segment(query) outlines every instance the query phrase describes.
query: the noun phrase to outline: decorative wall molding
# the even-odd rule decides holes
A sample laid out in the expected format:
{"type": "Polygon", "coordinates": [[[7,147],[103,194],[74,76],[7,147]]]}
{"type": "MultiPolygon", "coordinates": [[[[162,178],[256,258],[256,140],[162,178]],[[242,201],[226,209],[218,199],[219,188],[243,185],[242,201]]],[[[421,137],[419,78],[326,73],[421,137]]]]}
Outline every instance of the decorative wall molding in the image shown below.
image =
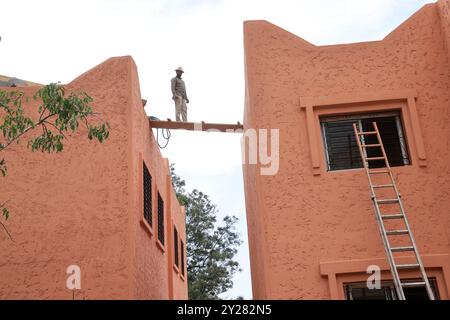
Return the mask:
{"type": "Polygon", "coordinates": [[[319,117],[325,115],[353,113],[374,112],[397,109],[401,110],[404,123],[404,128],[410,153],[413,163],[417,162],[421,167],[426,166],[426,153],[416,105],[417,92],[414,90],[403,90],[391,92],[379,92],[373,93],[335,96],[313,97],[300,97],[300,107],[306,111],[306,120],[312,165],[314,175],[320,175],[324,170],[324,153],[321,140],[321,134],[319,117]]]}
{"type": "MultiPolygon", "coordinates": [[[[375,258],[373,259],[350,260],[344,261],[320,262],[319,267],[321,276],[328,278],[329,289],[330,295],[330,299],[337,300],[345,299],[343,289],[344,283],[361,282],[365,282],[370,275],[367,272],[367,268],[372,265],[380,267],[383,280],[392,280],[390,268],[385,258],[375,258]]],[[[446,290],[450,285],[450,255],[446,254],[430,254],[428,255],[422,255],[423,262],[429,277],[436,278],[440,295],[440,299],[448,299],[449,294],[446,290]]],[[[419,277],[418,271],[406,271],[402,273],[404,278],[412,278],[419,277]]],[[[414,259],[413,255],[408,257],[398,257],[398,263],[405,264],[411,263],[414,259]]]]}

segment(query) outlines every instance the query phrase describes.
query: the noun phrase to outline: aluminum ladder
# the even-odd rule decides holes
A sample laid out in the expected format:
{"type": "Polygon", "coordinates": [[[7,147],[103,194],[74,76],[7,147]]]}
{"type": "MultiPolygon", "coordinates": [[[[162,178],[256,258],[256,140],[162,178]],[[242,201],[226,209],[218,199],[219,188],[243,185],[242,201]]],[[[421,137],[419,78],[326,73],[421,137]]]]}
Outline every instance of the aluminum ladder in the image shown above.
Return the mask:
{"type": "Polygon", "coordinates": [[[425,287],[430,300],[435,300],[434,294],[427,276],[405,212],[401,197],[394,179],[379,131],[376,122],[373,122],[374,131],[368,131],[364,132],[359,130],[356,123],[353,124],[354,133],[360,153],[363,165],[367,174],[370,190],[371,197],[375,211],[378,226],[390,267],[396,292],[399,300],[405,300],[404,287],[425,287]],[[399,275],[399,270],[415,270],[419,270],[423,281],[415,282],[403,282],[399,275]],[[412,264],[396,264],[393,253],[414,251],[416,263],[412,264]],[[402,235],[409,235],[409,241],[411,245],[407,246],[392,247],[388,238],[402,235]],[[398,230],[386,230],[385,221],[394,219],[403,220],[406,229],[398,230]],[[385,189],[390,187],[395,193],[395,197],[391,199],[378,199],[375,190],[385,189]],[[393,214],[383,214],[379,207],[386,204],[397,204],[400,212],[393,214]],[[372,180],[372,175],[389,174],[390,183],[386,184],[374,184],[372,180]],[[368,148],[380,148],[382,156],[378,157],[366,157],[368,148]],[[375,170],[369,168],[369,163],[373,161],[380,161],[383,160],[386,166],[375,170]],[[375,136],[377,142],[372,144],[365,144],[365,136],[375,136]]]}

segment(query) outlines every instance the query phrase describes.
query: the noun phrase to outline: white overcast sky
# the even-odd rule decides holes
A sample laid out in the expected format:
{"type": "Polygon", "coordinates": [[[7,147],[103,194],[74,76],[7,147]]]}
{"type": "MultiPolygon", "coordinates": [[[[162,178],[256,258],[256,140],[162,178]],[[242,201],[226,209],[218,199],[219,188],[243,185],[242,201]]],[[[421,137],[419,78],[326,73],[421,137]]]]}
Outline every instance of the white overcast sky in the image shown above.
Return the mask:
{"type": "MultiPolygon", "coordinates": [[[[112,56],[132,55],[138,67],[142,97],[148,100],[146,112],[161,119],[174,118],[174,109],[170,91],[170,81],[176,67],[181,66],[186,70],[184,77],[191,102],[188,106],[188,119],[194,121],[234,123],[243,119],[244,88],[243,44],[243,20],[267,20],[317,45],[357,42],[381,39],[423,5],[435,1],[424,0],[129,0],[0,0],[0,74],[45,84],[58,81],[66,83],[112,56]]],[[[222,297],[234,298],[241,295],[248,299],[252,297],[247,241],[239,136],[230,134],[179,132],[172,131],[172,139],[162,154],[176,164],[178,174],[187,181],[188,189],[197,188],[207,193],[218,206],[220,216],[234,214],[240,218],[238,229],[245,241],[237,257],[244,271],[235,276],[234,287],[222,297]]]]}

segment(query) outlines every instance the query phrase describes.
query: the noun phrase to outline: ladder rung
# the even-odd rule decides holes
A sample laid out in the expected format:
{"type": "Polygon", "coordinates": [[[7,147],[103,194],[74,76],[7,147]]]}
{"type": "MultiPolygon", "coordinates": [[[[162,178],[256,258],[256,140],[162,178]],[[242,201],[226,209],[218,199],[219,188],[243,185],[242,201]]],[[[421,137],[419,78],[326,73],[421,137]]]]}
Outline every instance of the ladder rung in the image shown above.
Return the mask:
{"type": "Polygon", "coordinates": [[[405,216],[402,214],[385,214],[387,215],[382,215],[381,218],[385,220],[400,219],[401,219],[405,216]]]}
{"type": "Polygon", "coordinates": [[[398,203],[399,201],[399,199],[383,199],[381,200],[377,200],[376,199],[377,203],[382,204],[389,204],[398,203]]]}
{"type": "Polygon", "coordinates": [[[366,132],[358,132],[358,135],[375,135],[378,133],[375,131],[370,131],[366,132]]]}
{"type": "Polygon", "coordinates": [[[371,187],[376,188],[385,188],[394,187],[394,185],[392,184],[388,184],[384,185],[374,185],[371,187]]]}
{"type": "Polygon", "coordinates": [[[383,157],[374,157],[370,158],[365,158],[366,161],[372,161],[381,160],[385,160],[385,158],[383,157]]]}
{"type": "Polygon", "coordinates": [[[410,246],[405,246],[407,247],[395,247],[391,248],[391,251],[394,252],[401,252],[410,251],[414,251],[414,247],[410,246]]]}
{"type": "Polygon", "coordinates": [[[384,170],[372,171],[369,170],[369,174],[376,174],[389,173],[389,172],[388,170],[384,170]]]}
{"type": "Polygon", "coordinates": [[[386,234],[389,235],[405,235],[409,233],[409,231],[407,230],[393,230],[389,231],[386,231],[386,234]]]}
{"type": "Polygon", "coordinates": [[[364,148],[377,147],[381,147],[381,144],[362,144],[361,147],[364,148]]]}
{"type": "Polygon", "coordinates": [[[400,265],[396,265],[396,268],[399,269],[415,269],[420,268],[420,265],[418,264],[404,264],[400,265]]]}
{"type": "Polygon", "coordinates": [[[404,282],[400,284],[404,287],[417,287],[424,286],[427,284],[424,282],[404,282]]]}

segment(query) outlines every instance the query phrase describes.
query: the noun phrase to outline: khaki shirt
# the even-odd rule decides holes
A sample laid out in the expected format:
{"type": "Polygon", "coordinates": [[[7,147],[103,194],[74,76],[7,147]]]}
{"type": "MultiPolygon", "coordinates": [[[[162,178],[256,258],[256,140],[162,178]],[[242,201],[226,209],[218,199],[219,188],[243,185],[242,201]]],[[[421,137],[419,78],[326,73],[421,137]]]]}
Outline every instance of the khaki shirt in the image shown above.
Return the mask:
{"type": "Polygon", "coordinates": [[[181,96],[185,99],[188,100],[186,91],[185,82],[181,79],[177,77],[175,77],[171,79],[171,89],[173,96],[178,95],[176,96],[181,96]]]}

